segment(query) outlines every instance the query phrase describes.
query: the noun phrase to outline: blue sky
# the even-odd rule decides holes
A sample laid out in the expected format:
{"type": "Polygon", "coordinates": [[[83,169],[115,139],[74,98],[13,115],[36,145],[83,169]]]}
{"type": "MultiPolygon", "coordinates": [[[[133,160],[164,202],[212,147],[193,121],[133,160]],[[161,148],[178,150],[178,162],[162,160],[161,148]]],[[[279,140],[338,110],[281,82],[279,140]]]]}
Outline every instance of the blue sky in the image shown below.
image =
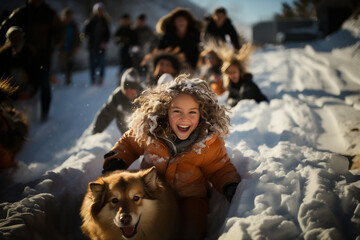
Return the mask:
{"type": "Polygon", "coordinates": [[[206,9],[210,12],[217,6],[222,6],[226,8],[228,12],[228,16],[235,22],[247,25],[251,25],[260,21],[268,20],[272,18],[275,13],[281,13],[282,3],[286,2],[292,5],[295,0],[221,0],[189,0],[195,3],[206,9]]]}

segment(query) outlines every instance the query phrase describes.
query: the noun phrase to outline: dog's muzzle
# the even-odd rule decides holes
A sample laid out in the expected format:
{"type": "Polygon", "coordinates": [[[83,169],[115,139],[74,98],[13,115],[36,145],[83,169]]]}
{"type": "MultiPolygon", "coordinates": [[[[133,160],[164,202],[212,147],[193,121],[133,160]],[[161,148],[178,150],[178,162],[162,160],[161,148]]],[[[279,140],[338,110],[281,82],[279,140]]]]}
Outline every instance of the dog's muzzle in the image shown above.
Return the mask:
{"type": "Polygon", "coordinates": [[[127,238],[132,238],[137,232],[137,226],[140,220],[141,216],[139,218],[136,224],[135,225],[131,225],[133,219],[131,215],[125,213],[121,214],[118,221],[115,221],[115,223],[122,231],[123,235],[127,238]]]}

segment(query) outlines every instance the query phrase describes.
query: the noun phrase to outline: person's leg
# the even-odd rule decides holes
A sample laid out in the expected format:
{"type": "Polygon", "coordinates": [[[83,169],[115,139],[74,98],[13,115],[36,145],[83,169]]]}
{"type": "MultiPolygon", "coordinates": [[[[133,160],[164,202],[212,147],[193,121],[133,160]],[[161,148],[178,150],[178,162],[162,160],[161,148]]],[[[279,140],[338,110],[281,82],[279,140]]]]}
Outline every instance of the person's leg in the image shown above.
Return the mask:
{"type": "Polygon", "coordinates": [[[90,74],[91,84],[93,85],[95,84],[96,76],[96,50],[94,50],[90,49],[89,52],[89,56],[90,70],[90,74]]]}
{"type": "Polygon", "coordinates": [[[66,74],[66,82],[67,84],[71,84],[71,79],[73,64],[74,55],[73,52],[69,51],[68,50],[66,57],[66,71],[65,76],[66,74]]]}
{"type": "Polygon", "coordinates": [[[204,198],[184,198],[179,201],[180,207],[181,222],[180,231],[181,235],[181,239],[192,240],[203,240],[206,235],[207,218],[208,210],[208,200],[204,198]]]}
{"type": "Polygon", "coordinates": [[[101,85],[103,83],[103,79],[105,74],[105,60],[106,62],[105,55],[105,50],[103,50],[99,52],[98,58],[99,76],[100,74],[99,79],[99,84],[101,85]]]}
{"type": "Polygon", "coordinates": [[[48,118],[49,110],[50,110],[51,98],[51,94],[50,73],[50,68],[49,70],[50,65],[50,61],[43,60],[40,65],[38,69],[38,75],[40,87],[40,91],[41,109],[41,120],[45,122],[48,118]]]}

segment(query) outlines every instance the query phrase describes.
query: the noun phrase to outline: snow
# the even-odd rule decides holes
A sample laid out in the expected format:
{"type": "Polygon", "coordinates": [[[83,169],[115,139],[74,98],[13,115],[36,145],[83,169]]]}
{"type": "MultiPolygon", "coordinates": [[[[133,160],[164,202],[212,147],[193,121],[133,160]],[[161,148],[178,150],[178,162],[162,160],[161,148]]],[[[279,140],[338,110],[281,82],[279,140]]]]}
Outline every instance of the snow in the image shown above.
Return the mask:
{"type": "MultiPolygon", "coordinates": [[[[214,193],[210,203],[211,209],[208,226],[209,239],[354,239],[360,236],[360,170],[349,170],[349,160],[342,155],[360,155],[360,81],[359,20],[347,21],[341,30],[328,38],[304,45],[280,46],[268,46],[258,50],[252,55],[250,68],[256,82],[271,102],[258,104],[250,100],[244,100],[231,110],[231,132],[225,142],[229,155],[243,179],[230,205],[221,194],[214,193]]],[[[114,122],[102,134],[90,135],[91,124],[96,113],[106,101],[111,92],[117,87],[117,67],[108,67],[104,86],[89,86],[88,71],[75,73],[72,86],[54,85],[52,107],[49,121],[41,124],[33,119],[30,134],[30,140],[18,157],[19,167],[1,172],[0,239],[40,237],[47,239],[81,239],[79,208],[88,183],[101,174],[104,153],[109,151],[120,136],[114,122]]],[[[31,107],[27,110],[32,114],[36,107],[31,107]]],[[[137,161],[133,168],[139,166],[137,161]]]]}

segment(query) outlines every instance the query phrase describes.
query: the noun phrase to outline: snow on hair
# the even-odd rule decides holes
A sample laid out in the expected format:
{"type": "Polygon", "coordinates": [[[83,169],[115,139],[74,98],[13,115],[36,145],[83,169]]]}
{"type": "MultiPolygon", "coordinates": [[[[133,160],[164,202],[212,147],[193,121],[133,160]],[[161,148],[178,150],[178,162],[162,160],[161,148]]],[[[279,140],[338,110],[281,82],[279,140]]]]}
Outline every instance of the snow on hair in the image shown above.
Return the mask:
{"type": "Polygon", "coordinates": [[[164,137],[172,139],[176,139],[176,136],[171,129],[168,118],[168,110],[170,105],[174,98],[181,94],[188,94],[192,96],[197,103],[199,103],[200,119],[198,127],[200,131],[198,140],[201,140],[212,134],[218,133],[224,137],[228,136],[229,132],[230,119],[227,113],[228,111],[225,106],[218,104],[217,95],[213,92],[205,81],[198,78],[189,78],[189,75],[185,74],[180,74],[174,81],[152,88],[145,90],[134,102],[138,107],[132,115],[130,119],[129,126],[134,132],[138,141],[142,140],[146,141],[149,135],[156,137],[164,137]]]}

